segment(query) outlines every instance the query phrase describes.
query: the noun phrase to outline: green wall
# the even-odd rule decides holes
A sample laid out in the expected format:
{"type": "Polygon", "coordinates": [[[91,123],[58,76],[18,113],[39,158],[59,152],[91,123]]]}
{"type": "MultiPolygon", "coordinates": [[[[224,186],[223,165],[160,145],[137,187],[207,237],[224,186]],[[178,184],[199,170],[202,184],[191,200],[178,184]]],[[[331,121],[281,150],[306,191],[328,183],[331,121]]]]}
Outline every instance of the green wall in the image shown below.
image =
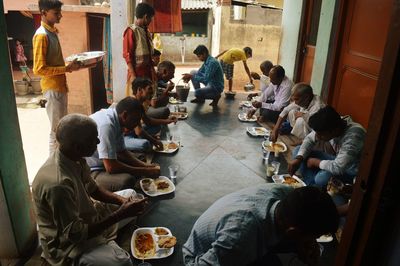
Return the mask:
{"type": "Polygon", "coordinates": [[[328,61],[329,49],[331,42],[331,38],[332,26],[334,21],[335,7],[336,1],[330,0],[323,0],[322,2],[320,19],[318,33],[315,55],[312,74],[311,85],[313,88],[315,94],[321,95],[322,89],[324,85],[324,80],[326,76],[327,71],[329,70],[326,66],[328,61]]]}
{"type": "Polygon", "coordinates": [[[10,63],[9,53],[3,4],[1,1],[0,6],[0,80],[1,82],[0,95],[0,186],[0,258],[14,258],[23,257],[33,246],[36,242],[37,237],[35,219],[34,217],[23,149],[19,125],[10,63]]]}
{"type": "Polygon", "coordinates": [[[287,76],[291,79],[293,79],[294,72],[295,66],[299,35],[300,26],[302,9],[303,4],[303,0],[285,0],[283,8],[282,25],[282,29],[281,42],[280,46],[278,63],[284,67],[287,76]]]}

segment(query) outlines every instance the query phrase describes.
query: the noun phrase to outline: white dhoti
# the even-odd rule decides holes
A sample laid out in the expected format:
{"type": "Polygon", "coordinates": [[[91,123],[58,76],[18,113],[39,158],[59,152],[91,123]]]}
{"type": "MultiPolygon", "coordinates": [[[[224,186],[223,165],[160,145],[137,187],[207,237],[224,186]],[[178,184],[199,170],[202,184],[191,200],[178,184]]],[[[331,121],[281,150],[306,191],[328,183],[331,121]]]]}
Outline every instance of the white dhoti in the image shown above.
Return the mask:
{"type": "Polygon", "coordinates": [[[295,112],[297,112],[297,110],[293,110],[288,113],[288,120],[292,128],[291,134],[301,139],[303,139],[312,131],[307,122],[301,117],[300,117],[296,119],[295,116],[295,112]]]}
{"type": "MultiPolygon", "coordinates": [[[[104,231],[105,237],[110,240],[106,243],[95,246],[85,251],[74,261],[74,265],[79,266],[83,265],[88,266],[92,265],[101,266],[115,265],[120,266],[129,266],[133,265],[129,253],[123,249],[113,240],[116,237],[117,229],[124,227],[124,226],[137,217],[129,217],[122,220],[115,225],[104,231]]],[[[132,189],[127,189],[119,191],[114,192],[114,193],[126,198],[128,198],[135,195],[137,193],[132,189]]],[[[119,208],[119,206],[111,204],[102,204],[105,206],[104,211],[110,213],[110,212],[119,208]]]]}

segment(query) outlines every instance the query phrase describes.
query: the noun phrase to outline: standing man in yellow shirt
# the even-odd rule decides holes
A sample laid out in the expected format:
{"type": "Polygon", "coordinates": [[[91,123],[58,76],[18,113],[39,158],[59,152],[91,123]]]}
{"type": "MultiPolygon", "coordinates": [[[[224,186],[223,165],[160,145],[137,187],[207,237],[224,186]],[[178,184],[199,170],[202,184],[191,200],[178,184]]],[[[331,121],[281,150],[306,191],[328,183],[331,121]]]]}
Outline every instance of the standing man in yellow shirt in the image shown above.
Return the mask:
{"type": "Polygon", "coordinates": [[[242,49],[237,48],[233,48],[224,51],[215,57],[217,58],[221,57],[220,59],[220,63],[226,78],[228,81],[229,88],[229,92],[232,92],[233,83],[234,63],[234,62],[238,61],[242,61],[244,66],[244,68],[249,78],[249,82],[253,84],[253,78],[252,80],[251,74],[246,62],[248,58],[252,58],[252,49],[249,47],[245,47],[242,49]]]}
{"type": "Polygon", "coordinates": [[[33,38],[33,47],[34,63],[33,70],[34,74],[41,76],[41,85],[43,94],[47,101],[46,108],[50,123],[50,133],[49,148],[50,154],[56,149],[55,129],[60,119],[67,114],[67,106],[68,102],[67,95],[68,90],[65,73],[79,70],[80,64],[75,60],[66,66],[64,60],[58,37],[58,30],[53,26],[57,23],[59,23],[62,17],[61,10],[62,2],[58,0],[39,0],[38,2],[41,15],[41,27],[38,28],[33,38]]]}

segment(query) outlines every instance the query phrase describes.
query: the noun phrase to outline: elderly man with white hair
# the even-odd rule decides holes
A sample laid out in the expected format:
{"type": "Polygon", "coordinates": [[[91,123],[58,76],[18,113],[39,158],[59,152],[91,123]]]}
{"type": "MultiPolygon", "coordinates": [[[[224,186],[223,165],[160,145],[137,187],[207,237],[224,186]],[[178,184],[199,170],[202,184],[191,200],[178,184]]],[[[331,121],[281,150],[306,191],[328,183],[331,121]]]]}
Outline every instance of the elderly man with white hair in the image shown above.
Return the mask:
{"type": "Polygon", "coordinates": [[[277,140],[282,124],[287,118],[292,128],[291,133],[292,134],[302,140],[312,131],[308,124],[309,118],[318,111],[325,106],[325,103],[321,100],[319,96],[313,94],[313,90],[311,86],[305,83],[297,83],[293,88],[292,96],[291,97],[292,103],[285,107],[279,115],[277,122],[274,127],[271,134],[271,141],[275,142],[277,140]]]}
{"type": "Polygon", "coordinates": [[[42,256],[52,265],[132,265],[129,253],[118,246],[113,240],[116,236],[117,223],[126,218],[139,215],[144,209],[147,200],[130,201],[128,197],[136,193],[131,189],[114,193],[99,187],[91,177],[89,167],[83,157],[90,156],[96,149],[98,143],[96,123],[89,117],[77,114],[70,114],[61,119],[56,130],[56,137],[59,147],[50,156],[46,162],[39,170],[33,182],[32,189],[34,205],[39,231],[39,236],[43,251],[42,256]]]}

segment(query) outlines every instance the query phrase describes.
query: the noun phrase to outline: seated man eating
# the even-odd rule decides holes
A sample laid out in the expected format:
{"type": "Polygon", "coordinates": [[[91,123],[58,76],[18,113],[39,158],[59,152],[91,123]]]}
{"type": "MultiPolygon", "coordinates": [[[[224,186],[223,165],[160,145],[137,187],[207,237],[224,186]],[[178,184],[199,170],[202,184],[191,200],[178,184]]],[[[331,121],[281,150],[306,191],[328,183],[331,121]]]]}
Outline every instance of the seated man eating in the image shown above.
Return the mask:
{"type": "Polygon", "coordinates": [[[196,70],[192,70],[189,75],[188,73],[184,74],[182,78],[185,82],[189,82],[191,80],[195,90],[195,97],[197,97],[190,102],[195,103],[204,103],[206,99],[210,99],[214,100],[210,104],[211,106],[216,107],[220,98],[221,98],[221,94],[224,88],[224,83],[223,74],[221,66],[217,60],[211,56],[209,54],[207,47],[203,45],[199,45],[193,52],[203,64],[198,71],[196,70]],[[201,82],[206,87],[200,87],[201,82]]]}
{"type": "Polygon", "coordinates": [[[290,133],[302,140],[307,135],[312,131],[308,124],[309,117],[326,105],[322,101],[318,95],[314,95],[312,88],[310,85],[303,83],[297,83],[293,88],[293,92],[291,98],[293,102],[283,109],[279,116],[278,120],[273,129],[271,135],[271,141],[274,142],[277,140],[282,124],[287,118],[289,122],[292,129],[290,133]]]}
{"type": "Polygon", "coordinates": [[[167,106],[169,102],[169,96],[175,96],[175,93],[170,92],[175,88],[175,84],[170,80],[174,78],[175,66],[172,62],[168,61],[163,61],[158,65],[156,74],[157,80],[156,89],[152,91],[154,92],[150,101],[150,105],[146,112],[147,116],[154,118],[162,119],[166,119],[170,115],[170,111],[167,106]]]}
{"type": "Polygon", "coordinates": [[[256,101],[252,103],[254,108],[248,114],[248,118],[252,117],[258,108],[260,108],[260,117],[261,121],[267,122],[271,122],[276,123],[281,112],[287,105],[289,105],[292,86],[293,86],[293,82],[285,76],[285,71],[283,67],[279,65],[275,65],[270,71],[269,75],[271,83],[262,95],[261,101],[256,101]]]}
{"type": "Polygon", "coordinates": [[[314,130],[306,136],[301,146],[296,147],[293,153],[295,159],[290,162],[288,166],[289,173],[293,174],[299,169],[304,181],[308,185],[313,185],[325,189],[328,183],[329,179],[333,176],[346,183],[352,183],[358,171],[358,167],[365,139],[366,131],[359,123],[352,122],[350,118],[342,118],[332,106],[325,106],[309,118],[309,126],[314,130]],[[325,152],[312,150],[317,143],[317,141],[324,141],[329,143],[335,155],[329,154],[325,152]]]}
{"type": "Polygon", "coordinates": [[[123,127],[132,130],[139,125],[144,113],[144,110],[141,102],[131,97],[127,97],[118,102],[115,108],[103,109],[89,116],[96,122],[100,141],[97,146],[97,150],[89,157],[85,158],[92,170],[92,176],[99,185],[111,191],[115,191],[127,188],[133,188],[136,182],[136,177],[141,176],[154,177],[158,177],[160,173],[160,166],[153,164],[148,164],[141,161],[126,149],[123,136],[123,127]]]}
{"type": "MultiPolygon", "coordinates": [[[[177,119],[174,115],[166,119],[159,119],[153,118],[144,113],[142,117],[142,122],[146,125],[142,126],[141,124],[137,125],[134,130],[125,130],[125,134],[124,138],[125,144],[128,150],[138,152],[149,152],[153,150],[153,144],[158,150],[163,148],[162,142],[153,136],[155,134],[161,130],[161,125],[166,125],[172,123],[176,123],[177,119]]],[[[132,83],[132,88],[133,98],[137,99],[143,105],[149,97],[151,97],[153,90],[153,85],[152,81],[146,78],[136,78],[132,83]]]]}
{"type": "Polygon", "coordinates": [[[274,265],[279,265],[279,259],[276,254],[279,253],[296,252],[299,258],[309,265],[317,265],[320,252],[315,239],[324,234],[333,233],[338,229],[339,216],[336,208],[330,196],[314,187],[304,187],[296,189],[286,185],[278,184],[264,184],[238,191],[227,195],[218,200],[200,216],[194,225],[190,235],[183,247],[183,254],[184,264],[188,266],[201,265],[219,266],[274,265]]]}
{"type": "Polygon", "coordinates": [[[56,130],[56,139],[59,145],[55,152],[51,154],[47,161],[39,170],[32,184],[32,191],[34,207],[39,231],[39,238],[43,250],[42,257],[52,265],[114,265],[127,266],[132,265],[130,254],[117,245],[115,240],[118,227],[116,223],[127,217],[138,216],[144,209],[146,200],[134,201],[127,199],[135,192],[130,189],[112,193],[96,185],[95,181],[90,177],[90,170],[83,157],[89,156],[94,152],[99,141],[97,137],[97,125],[93,120],[86,116],[78,114],[70,114],[61,119],[56,130]]]}

